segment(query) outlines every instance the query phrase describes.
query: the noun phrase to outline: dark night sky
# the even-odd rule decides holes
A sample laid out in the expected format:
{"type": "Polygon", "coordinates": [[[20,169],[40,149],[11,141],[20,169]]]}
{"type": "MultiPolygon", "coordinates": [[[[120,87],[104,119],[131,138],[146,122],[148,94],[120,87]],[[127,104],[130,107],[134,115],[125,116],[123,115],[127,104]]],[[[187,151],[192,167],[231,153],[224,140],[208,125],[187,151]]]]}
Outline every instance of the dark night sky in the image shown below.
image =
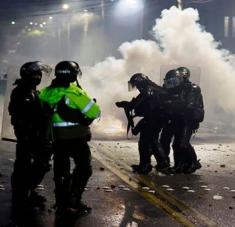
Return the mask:
{"type": "MultiPolygon", "coordinates": [[[[81,12],[85,9],[98,15],[101,15],[101,0],[7,0],[1,2],[0,13],[0,24],[1,28],[0,39],[0,57],[3,57],[11,47],[12,43],[16,43],[18,41],[14,37],[31,21],[44,20],[42,19],[51,16],[59,18],[63,15],[65,15],[65,11],[61,8],[63,3],[67,3],[70,5],[69,14],[81,12]],[[14,26],[11,25],[11,21],[17,21],[14,26]]],[[[234,0],[226,0],[226,4],[224,4],[225,0],[184,0],[184,6],[198,8],[201,20],[200,23],[219,40],[223,37],[223,20],[229,8],[233,9],[233,7],[229,7],[229,3],[234,6],[234,0]]],[[[178,3],[176,0],[145,0],[144,21],[142,38],[149,39],[152,39],[149,32],[154,24],[156,18],[160,16],[162,10],[178,3]]],[[[103,21],[103,24],[91,29],[100,29],[112,27],[112,9],[119,0],[104,0],[106,20],[103,21]]],[[[229,44],[225,47],[229,48],[232,46],[233,40],[223,40],[221,41],[229,44]]],[[[124,36],[121,38],[128,40],[132,39],[134,37],[129,36],[129,38],[124,36]]],[[[120,43],[116,43],[113,49],[117,48],[120,43]]],[[[142,37],[137,36],[134,38],[140,38],[142,37]]]]}

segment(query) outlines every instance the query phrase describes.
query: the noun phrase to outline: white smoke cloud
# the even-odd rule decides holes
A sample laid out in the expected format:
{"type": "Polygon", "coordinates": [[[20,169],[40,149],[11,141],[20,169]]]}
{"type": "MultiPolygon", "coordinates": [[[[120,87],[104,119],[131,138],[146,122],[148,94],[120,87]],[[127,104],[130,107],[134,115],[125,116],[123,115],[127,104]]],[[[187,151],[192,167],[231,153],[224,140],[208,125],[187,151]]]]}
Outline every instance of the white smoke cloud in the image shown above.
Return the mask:
{"type": "Polygon", "coordinates": [[[235,112],[235,104],[232,97],[233,95],[233,85],[235,81],[234,72],[234,57],[226,50],[218,50],[219,43],[215,41],[211,34],[203,30],[198,22],[199,18],[198,11],[190,8],[182,11],[173,6],[170,10],[164,10],[162,13],[162,19],[158,19],[153,30],[156,32],[157,36],[161,42],[161,45],[164,49],[164,54],[169,60],[169,62],[185,65],[199,65],[202,71],[201,80],[201,85],[204,93],[206,106],[218,105],[225,110],[235,112]]]}
{"type": "Polygon", "coordinates": [[[148,75],[154,81],[159,84],[160,82],[160,67],[163,65],[173,64],[182,65],[191,65],[201,67],[201,86],[205,104],[207,120],[218,119],[223,120],[224,112],[231,116],[235,116],[234,87],[235,82],[234,67],[234,56],[227,51],[219,49],[219,43],[215,41],[212,35],[204,30],[199,23],[199,15],[197,10],[189,8],[182,11],[174,6],[169,9],[163,11],[160,19],[156,19],[156,24],[153,29],[157,41],[143,40],[136,40],[132,42],[123,43],[119,48],[122,58],[118,59],[111,57],[91,68],[87,68],[85,72],[84,87],[88,89],[91,94],[98,99],[98,103],[102,106],[102,119],[100,124],[98,124],[99,132],[110,131],[114,128],[116,133],[123,132],[125,123],[123,111],[116,108],[114,102],[120,100],[130,100],[135,94],[127,92],[127,82],[132,74],[136,72],[141,72],[148,75]]]}
{"type": "MultiPolygon", "coordinates": [[[[157,41],[145,40],[136,40],[132,42],[125,42],[118,48],[121,55],[120,59],[110,57],[92,67],[81,67],[84,74],[81,84],[90,95],[96,98],[102,110],[102,114],[101,121],[94,125],[94,133],[100,137],[106,138],[110,136],[125,136],[125,131],[126,121],[123,110],[116,107],[114,103],[121,100],[129,100],[138,93],[127,92],[127,82],[132,74],[137,72],[141,72],[147,75],[156,83],[160,84],[160,68],[164,65],[187,65],[196,66],[201,68],[201,79],[200,84],[204,98],[206,113],[206,122],[221,122],[228,126],[232,126],[231,120],[235,120],[235,104],[234,100],[235,92],[234,86],[235,82],[234,56],[226,50],[219,49],[219,42],[216,42],[211,34],[205,31],[199,23],[199,15],[197,10],[190,8],[181,10],[173,6],[169,9],[163,10],[160,18],[156,20],[156,24],[152,31],[157,41]]],[[[99,44],[99,42],[93,43],[94,47],[99,44]]]]}

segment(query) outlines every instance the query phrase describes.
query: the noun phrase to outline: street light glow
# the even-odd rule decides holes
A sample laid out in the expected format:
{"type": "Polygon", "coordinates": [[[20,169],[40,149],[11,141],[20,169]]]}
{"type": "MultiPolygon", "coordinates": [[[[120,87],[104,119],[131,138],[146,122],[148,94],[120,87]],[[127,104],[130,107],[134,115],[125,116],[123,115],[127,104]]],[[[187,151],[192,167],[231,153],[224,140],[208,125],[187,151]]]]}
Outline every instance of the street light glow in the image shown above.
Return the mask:
{"type": "Polygon", "coordinates": [[[142,0],[120,0],[117,4],[116,10],[116,14],[119,16],[129,15],[139,13],[144,7],[144,1],[142,0]]]}
{"type": "Polygon", "coordinates": [[[51,16],[50,15],[49,20],[52,20],[54,18],[51,16]]]}
{"type": "Polygon", "coordinates": [[[17,23],[15,21],[11,21],[11,24],[14,25],[17,23]]]}
{"type": "Polygon", "coordinates": [[[33,22],[28,23],[31,25],[33,25],[33,22]]]}
{"type": "Polygon", "coordinates": [[[121,0],[120,3],[120,5],[124,8],[140,8],[142,5],[142,1],[140,0],[121,0]]]}
{"type": "Polygon", "coordinates": [[[70,8],[68,4],[63,4],[62,7],[63,10],[68,10],[70,8]]]}

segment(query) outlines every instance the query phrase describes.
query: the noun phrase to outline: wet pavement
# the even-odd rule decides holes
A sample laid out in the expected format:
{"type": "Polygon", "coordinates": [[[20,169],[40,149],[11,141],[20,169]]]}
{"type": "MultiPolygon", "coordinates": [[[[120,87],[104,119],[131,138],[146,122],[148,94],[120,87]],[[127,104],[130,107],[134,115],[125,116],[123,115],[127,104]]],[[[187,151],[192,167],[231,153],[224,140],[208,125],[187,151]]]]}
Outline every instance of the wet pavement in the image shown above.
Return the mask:
{"type": "MultiPolygon", "coordinates": [[[[42,183],[43,187],[38,191],[47,198],[47,202],[45,210],[35,210],[35,217],[28,218],[27,222],[27,226],[36,227],[62,226],[66,227],[85,226],[89,227],[100,226],[108,226],[106,227],[118,226],[122,227],[127,226],[181,226],[176,221],[170,218],[161,210],[150,204],[137,193],[133,192],[130,187],[117,177],[110,171],[96,160],[94,158],[92,162],[93,168],[93,175],[90,180],[84,195],[84,201],[92,207],[92,214],[75,221],[65,219],[66,223],[60,221],[59,224],[55,218],[53,207],[54,203],[52,173],[50,172],[46,177],[42,183]]],[[[12,170],[14,158],[14,144],[12,143],[1,142],[0,171],[1,172],[0,183],[4,188],[4,190],[0,190],[0,227],[9,224],[10,214],[10,175],[12,170]]]]}
{"type": "MultiPolygon", "coordinates": [[[[210,144],[199,144],[195,145],[199,157],[204,168],[191,175],[164,175],[153,171],[149,176],[134,175],[131,171],[130,165],[134,163],[138,163],[137,143],[133,141],[92,141],[91,148],[94,159],[92,160],[93,168],[93,174],[90,180],[84,195],[84,201],[93,208],[92,213],[85,217],[75,220],[56,220],[53,207],[54,204],[52,172],[48,173],[42,184],[44,186],[39,188],[39,192],[47,198],[46,208],[43,210],[34,210],[34,217],[28,218],[29,226],[36,227],[66,226],[70,227],[85,226],[109,227],[118,226],[187,226],[234,226],[235,220],[235,183],[234,179],[235,169],[235,147],[232,143],[210,144]]],[[[10,217],[10,176],[13,165],[15,144],[8,142],[0,142],[0,226],[8,225],[10,217]]]]}
{"type": "MultiPolygon", "coordinates": [[[[230,143],[220,143],[208,144],[207,143],[194,145],[203,167],[195,173],[191,175],[180,174],[176,175],[165,175],[153,171],[147,178],[148,186],[155,185],[156,189],[168,193],[182,202],[194,210],[194,209],[199,212],[199,219],[207,218],[204,224],[208,225],[211,220],[221,226],[235,226],[235,189],[235,182],[234,178],[235,172],[235,145],[230,143]]],[[[110,160],[114,160],[122,168],[131,171],[130,165],[138,163],[137,144],[132,142],[107,142],[98,142],[96,146],[98,150],[106,155],[104,156],[109,156],[110,160]]],[[[152,163],[154,166],[154,161],[152,158],[152,163]]]]}

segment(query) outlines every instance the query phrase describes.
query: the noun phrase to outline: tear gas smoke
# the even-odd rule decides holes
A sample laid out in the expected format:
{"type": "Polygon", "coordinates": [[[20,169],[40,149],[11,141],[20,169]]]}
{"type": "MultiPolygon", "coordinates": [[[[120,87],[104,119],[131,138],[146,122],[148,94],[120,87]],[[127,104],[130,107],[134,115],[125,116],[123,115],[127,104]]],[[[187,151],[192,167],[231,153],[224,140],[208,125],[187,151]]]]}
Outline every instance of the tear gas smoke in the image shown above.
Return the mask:
{"type": "Polygon", "coordinates": [[[116,127],[116,134],[122,123],[123,129],[126,122],[124,119],[124,112],[119,109],[115,109],[114,102],[120,100],[128,100],[136,94],[127,92],[127,82],[132,74],[136,72],[141,72],[148,75],[154,81],[159,84],[160,78],[159,74],[161,65],[174,64],[185,66],[190,65],[199,66],[201,69],[201,80],[200,84],[204,98],[206,113],[206,118],[205,122],[215,122],[215,124],[223,123],[228,126],[234,126],[231,121],[235,118],[234,86],[235,82],[234,69],[234,56],[227,51],[219,49],[219,43],[215,41],[212,35],[204,30],[199,23],[199,15],[197,10],[190,8],[181,10],[173,6],[169,9],[162,12],[161,18],[156,20],[156,24],[153,29],[154,34],[156,38],[156,42],[147,40],[139,40],[124,43],[118,48],[123,58],[117,59],[110,57],[91,68],[87,68],[84,83],[85,87],[97,98],[102,108],[102,118],[101,123],[97,126],[100,133],[106,129],[116,127]]]}
{"type": "MultiPolygon", "coordinates": [[[[156,20],[156,24],[152,31],[156,39],[155,41],[147,40],[136,40],[132,42],[125,42],[119,48],[121,58],[109,57],[102,62],[100,62],[91,67],[80,65],[84,75],[81,81],[82,86],[87,90],[90,95],[96,98],[102,109],[102,116],[100,122],[94,125],[93,131],[95,135],[103,138],[125,136],[126,121],[123,110],[116,108],[114,102],[122,100],[129,100],[138,93],[127,91],[127,82],[132,74],[137,72],[141,72],[149,76],[156,83],[160,84],[160,67],[163,65],[180,65],[184,66],[189,65],[196,66],[201,68],[201,75],[200,84],[204,98],[206,113],[206,117],[204,125],[211,122],[213,127],[221,124],[226,127],[235,126],[232,121],[235,119],[235,104],[234,100],[235,92],[234,86],[235,82],[234,67],[235,58],[226,50],[219,49],[219,43],[215,41],[212,35],[204,30],[200,25],[198,11],[191,8],[181,10],[174,6],[169,9],[163,10],[160,18],[156,20]]],[[[97,43],[93,43],[93,55],[98,54],[94,52],[96,44],[102,46],[104,41],[100,44],[98,39],[97,43]]],[[[76,53],[73,59],[80,59],[79,51],[75,47],[76,53]]],[[[106,45],[110,45],[111,40],[106,37],[104,42],[109,41],[106,45]]],[[[85,46],[83,49],[87,51],[85,46]]]]}

